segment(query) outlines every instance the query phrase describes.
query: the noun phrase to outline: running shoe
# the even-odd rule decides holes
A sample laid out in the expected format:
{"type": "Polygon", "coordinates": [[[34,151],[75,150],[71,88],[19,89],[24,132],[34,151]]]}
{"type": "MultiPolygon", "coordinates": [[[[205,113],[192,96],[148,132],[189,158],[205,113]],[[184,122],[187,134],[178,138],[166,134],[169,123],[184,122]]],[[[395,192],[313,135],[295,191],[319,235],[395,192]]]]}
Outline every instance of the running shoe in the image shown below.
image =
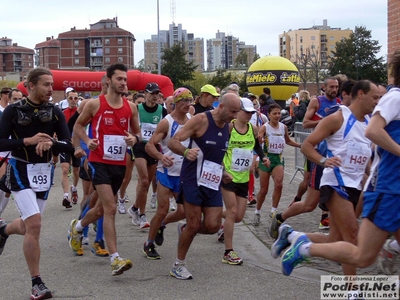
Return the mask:
{"type": "Polygon", "coordinates": [[[217,238],[218,242],[223,243],[224,243],[224,228],[222,224],[221,227],[218,231],[217,234],[218,237],[217,238]]]}
{"type": "Polygon", "coordinates": [[[170,199],[169,197],[169,204],[170,202],[169,210],[171,211],[175,211],[176,209],[175,200],[172,196],[170,199]]]}
{"type": "Polygon", "coordinates": [[[124,272],[128,270],[133,266],[132,261],[128,259],[124,259],[120,257],[116,257],[112,263],[111,266],[112,272],[112,276],[120,275],[124,272]]]}
{"type": "Polygon", "coordinates": [[[72,185],[70,189],[71,193],[71,196],[72,204],[74,204],[74,205],[78,203],[78,194],[76,188],[73,188],[72,185]]]}
{"type": "Polygon", "coordinates": [[[52,298],[52,294],[50,290],[46,287],[44,283],[42,281],[42,283],[34,285],[32,288],[30,298],[32,300],[44,299],[48,299],[52,298]]]}
{"type": "Polygon", "coordinates": [[[104,240],[98,240],[100,241],[95,241],[91,249],[92,253],[99,257],[109,257],[109,252],[105,249],[104,240]]]}
{"type": "Polygon", "coordinates": [[[308,243],[310,242],[307,236],[303,233],[298,233],[294,238],[292,242],[290,247],[283,253],[281,260],[282,269],[282,273],[287,276],[289,276],[292,272],[295,266],[296,266],[300,263],[306,260],[306,258],[302,255],[300,253],[299,249],[302,244],[308,243]]]}
{"type": "Polygon", "coordinates": [[[147,220],[146,215],[142,215],[141,217],[140,215],[140,222],[139,224],[140,228],[145,229],[143,228],[148,228],[150,227],[150,223],[147,220]]]}
{"type": "Polygon", "coordinates": [[[259,213],[255,213],[254,216],[253,220],[253,224],[254,226],[258,226],[260,223],[260,219],[261,217],[259,213]]]}
{"type": "Polygon", "coordinates": [[[379,253],[377,261],[379,269],[386,275],[392,275],[394,274],[398,271],[395,267],[396,260],[398,255],[398,252],[389,245],[393,241],[389,238],[384,244],[379,253]]]}
{"type": "MultiPolygon", "coordinates": [[[[6,242],[8,237],[7,238],[3,236],[0,233],[0,255],[1,255],[4,249],[5,245],[6,242]]],[[[0,224],[0,228],[5,228],[7,225],[7,223],[3,220],[1,220],[0,224]]]]}
{"type": "Polygon", "coordinates": [[[132,224],[136,226],[139,226],[140,224],[140,216],[138,208],[135,212],[135,210],[133,210],[133,206],[132,206],[128,209],[128,213],[132,218],[132,224]]]}
{"type": "Polygon", "coordinates": [[[149,243],[147,246],[145,242],[144,244],[143,253],[148,257],[146,258],[153,260],[160,259],[161,257],[155,249],[155,245],[153,243],[149,243]]]}
{"type": "Polygon", "coordinates": [[[83,237],[82,240],[82,245],[89,245],[89,238],[87,237],[83,237]]]}
{"type": "Polygon", "coordinates": [[[150,206],[152,209],[156,208],[157,198],[156,200],[156,195],[153,194],[151,197],[150,202],[150,206]]]}
{"type": "Polygon", "coordinates": [[[222,261],[224,263],[226,263],[232,265],[239,265],[243,263],[243,261],[233,250],[228,253],[228,254],[223,256],[222,261]]]}
{"type": "Polygon", "coordinates": [[[257,203],[256,199],[252,196],[248,198],[248,205],[255,205],[257,203]]]}
{"type": "Polygon", "coordinates": [[[329,217],[324,217],[326,218],[322,219],[319,225],[319,229],[323,230],[325,229],[329,229],[329,217]]]}
{"type": "Polygon", "coordinates": [[[155,237],[155,243],[159,246],[161,246],[163,244],[164,238],[163,232],[166,227],[167,226],[161,226],[158,230],[155,237]]]}
{"type": "Polygon", "coordinates": [[[72,220],[70,224],[69,235],[69,244],[71,249],[74,253],[75,255],[79,256],[83,255],[82,242],[82,231],[77,231],[76,229],[76,225],[78,222],[78,220],[74,219],[76,220],[72,220]]]}
{"type": "Polygon", "coordinates": [[[182,280],[186,280],[193,279],[193,277],[191,273],[187,270],[186,265],[185,263],[174,263],[174,264],[171,271],[170,270],[170,275],[178,279],[182,280]]]}
{"type": "Polygon", "coordinates": [[[124,202],[120,202],[122,201],[120,199],[118,202],[118,210],[119,214],[126,214],[127,211],[126,210],[124,202]]]}
{"type": "Polygon", "coordinates": [[[71,202],[70,201],[68,197],[64,197],[62,202],[62,206],[64,206],[66,208],[72,208],[71,202]]]}
{"type": "Polygon", "coordinates": [[[278,236],[275,242],[272,244],[271,249],[271,256],[274,258],[278,258],[283,250],[287,248],[290,244],[288,241],[288,235],[294,230],[288,224],[284,223],[279,227],[278,232],[278,236]]]}
{"type": "Polygon", "coordinates": [[[278,237],[278,232],[280,225],[281,227],[282,222],[280,221],[276,218],[277,212],[278,211],[275,211],[272,216],[272,220],[270,225],[268,228],[268,232],[271,237],[275,239],[278,237]]]}

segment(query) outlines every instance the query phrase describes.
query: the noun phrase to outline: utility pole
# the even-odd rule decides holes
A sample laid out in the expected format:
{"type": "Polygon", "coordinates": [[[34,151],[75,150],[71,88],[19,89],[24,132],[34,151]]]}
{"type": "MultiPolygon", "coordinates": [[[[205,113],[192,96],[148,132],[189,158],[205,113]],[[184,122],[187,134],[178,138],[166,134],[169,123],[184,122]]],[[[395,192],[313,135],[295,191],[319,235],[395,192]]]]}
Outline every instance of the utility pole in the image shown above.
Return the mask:
{"type": "Polygon", "coordinates": [[[158,66],[158,73],[160,76],[161,72],[161,59],[160,42],[160,35],[159,18],[159,0],[157,0],[157,42],[158,46],[157,48],[158,66]]]}

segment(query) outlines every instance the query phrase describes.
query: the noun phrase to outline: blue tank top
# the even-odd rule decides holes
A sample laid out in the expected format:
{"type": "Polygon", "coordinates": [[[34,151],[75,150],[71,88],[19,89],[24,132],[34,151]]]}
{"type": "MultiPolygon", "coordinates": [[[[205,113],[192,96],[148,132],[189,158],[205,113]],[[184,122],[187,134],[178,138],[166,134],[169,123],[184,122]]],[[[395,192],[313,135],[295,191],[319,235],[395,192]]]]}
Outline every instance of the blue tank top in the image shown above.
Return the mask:
{"type": "Polygon", "coordinates": [[[312,119],[313,120],[319,120],[327,116],[330,108],[335,105],[338,104],[342,103],[341,102],[339,98],[335,98],[334,100],[328,100],[325,96],[321,96],[317,98],[319,102],[319,108],[315,113],[312,119]]]}
{"type": "Polygon", "coordinates": [[[222,164],[225,153],[227,151],[229,139],[229,125],[226,124],[221,128],[217,126],[210,111],[205,111],[208,121],[208,127],[205,133],[200,138],[191,138],[189,144],[189,148],[199,148],[200,150],[197,159],[194,161],[190,161],[184,158],[181,171],[181,182],[186,184],[197,185],[198,179],[202,170],[204,159],[218,164],[222,164]]]}

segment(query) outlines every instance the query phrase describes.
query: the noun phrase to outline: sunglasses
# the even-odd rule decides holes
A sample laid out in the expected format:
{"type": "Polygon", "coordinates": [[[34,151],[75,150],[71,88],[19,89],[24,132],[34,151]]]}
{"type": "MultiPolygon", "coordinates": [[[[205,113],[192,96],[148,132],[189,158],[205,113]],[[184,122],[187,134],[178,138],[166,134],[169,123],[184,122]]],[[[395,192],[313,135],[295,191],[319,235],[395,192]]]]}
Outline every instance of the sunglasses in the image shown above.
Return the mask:
{"type": "Polygon", "coordinates": [[[80,98],[76,97],[71,97],[73,96],[67,98],[70,100],[77,100],[80,98]]]}

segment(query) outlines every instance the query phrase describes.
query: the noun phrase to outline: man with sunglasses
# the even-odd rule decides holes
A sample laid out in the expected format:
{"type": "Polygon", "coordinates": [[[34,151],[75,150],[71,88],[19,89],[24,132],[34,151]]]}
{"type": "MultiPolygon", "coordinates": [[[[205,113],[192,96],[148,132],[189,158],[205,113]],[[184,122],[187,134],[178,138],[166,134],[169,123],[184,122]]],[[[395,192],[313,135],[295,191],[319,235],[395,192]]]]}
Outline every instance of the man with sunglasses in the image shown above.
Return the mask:
{"type": "MultiPolygon", "coordinates": [[[[6,173],[5,184],[12,192],[19,211],[20,217],[7,224],[4,222],[0,222],[0,255],[3,250],[8,237],[15,234],[24,236],[23,250],[32,281],[32,288],[30,299],[47,299],[52,298],[52,293],[45,285],[40,276],[39,266],[40,256],[40,247],[39,240],[42,222],[41,217],[44,210],[51,185],[54,169],[51,162],[53,151],[66,152],[73,150],[70,139],[70,134],[63,115],[59,109],[49,102],[53,89],[54,83],[52,73],[46,68],[35,68],[28,73],[27,80],[29,95],[28,99],[19,101],[6,107],[0,120],[0,151],[12,151],[6,173]],[[52,138],[54,133],[58,135],[58,142],[52,138]]],[[[8,298],[16,298],[9,294],[8,298]]]]}
{"type": "MultiPolygon", "coordinates": [[[[78,200],[77,186],[79,178],[80,159],[75,157],[72,153],[64,152],[60,154],[60,160],[62,171],[62,176],[61,180],[64,194],[63,195],[62,205],[66,208],[72,208],[71,204],[77,204],[78,200]],[[73,183],[70,189],[69,185],[69,181],[68,174],[72,162],[73,178],[73,183]],[[69,197],[69,190],[71,193],[71,197],[69,197]]],[[[67,98],[68,106],[63,112],[67,123],[73,114],[74,115],[78,108],[79,94],[73,89],[66,93],[67,98]]]]}

